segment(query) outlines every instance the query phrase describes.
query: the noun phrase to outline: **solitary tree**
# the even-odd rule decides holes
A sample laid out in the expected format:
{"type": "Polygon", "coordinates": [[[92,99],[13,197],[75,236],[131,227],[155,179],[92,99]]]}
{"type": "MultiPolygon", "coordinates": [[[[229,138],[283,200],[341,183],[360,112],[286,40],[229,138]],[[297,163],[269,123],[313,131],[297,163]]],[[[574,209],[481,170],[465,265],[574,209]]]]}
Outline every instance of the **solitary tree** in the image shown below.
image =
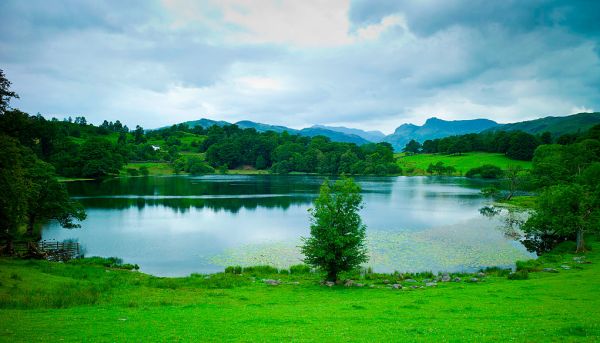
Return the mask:
{"type": "Polygon", "coordinates": [[[304,244],[301,248],[306,263],[323,270],[327,273],[327,280],[336,281],[340,272],[352,270],[368,260],[365,242],[366,234],[366,227],[363,223],[358,212],[362,207],[362,197],[360,193],[360,187],[351,179],[345,178],[332,185],[327,180],[321,185],[319,197],[315,201],[314,208],[310,209],[311,218],[310,237],[303,238],[304,244]]]}

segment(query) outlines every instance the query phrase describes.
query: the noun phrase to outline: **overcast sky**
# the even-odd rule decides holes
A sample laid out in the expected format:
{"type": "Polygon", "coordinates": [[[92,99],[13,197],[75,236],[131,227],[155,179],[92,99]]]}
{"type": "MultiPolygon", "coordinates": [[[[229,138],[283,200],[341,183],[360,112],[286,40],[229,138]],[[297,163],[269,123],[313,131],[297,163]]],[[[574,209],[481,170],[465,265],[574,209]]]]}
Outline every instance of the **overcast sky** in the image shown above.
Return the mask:
{"type": "Polygon", "coordinates": [[[353,1],[321,0],[263,1],[219,0],[212,1],[166,0],[161,1],[1,0],[0,5],[0,66],[22,98],[12,105],[32,114],[40,113],[47,117],[84,116],[93,123],[118,119],[132,127],[137,123],[148,129],[203,117],[219,120],[235,121],[244,119],[299,128],[316,124],[333,124],[391,132],[405,121],[420,124],[433,115],[444,119],[490,118],[503,123],[548,116],[600,110],[600,1],[486,0],[353,1]]]}

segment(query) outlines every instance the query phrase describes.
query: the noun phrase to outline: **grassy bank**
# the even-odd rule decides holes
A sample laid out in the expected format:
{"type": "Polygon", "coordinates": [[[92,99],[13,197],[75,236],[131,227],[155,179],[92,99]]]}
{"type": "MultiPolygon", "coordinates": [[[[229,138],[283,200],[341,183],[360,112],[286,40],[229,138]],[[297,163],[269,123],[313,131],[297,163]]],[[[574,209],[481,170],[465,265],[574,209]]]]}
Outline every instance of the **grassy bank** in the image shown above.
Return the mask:
{"type": "Polygon", "coordinates": [[[531,169],[531,161],[520,161],[510,159],[504,155],[497,153],[473,152],[460,155],[422,154],[407,156],[400,154],[396,154],[397,160],[405,175],[427,175],[426,171],[429,165],[439,162],[443,162],[447,166],[451,166],[455,168],[458,175],[463,175],[469,170],[473,168],[479,167],[485,164],[490,164],[505,169],[509,166],[520,166],[525,169],[531,169]]]}
{"type": "Polygon", "coordinates": [[[578,264],[569,253],[549,255],[539,263],[519,264],[532,270],[540,270],[545,267],[557,268],[558,273],[530,272],[528,280],[508,280],[505,272],[488,273],[481,282],[464,282],[472,276],[462,276],[462,282],[438,282],[437,287],[411,288],[424,285],[423,280],[426,276],[405,275],[419,281],[414,284],[397,275],[368,274],[357,282],[365,283],[365,287],[319,286],[320,275],[312,273],[281,274],[263,270],[246,271],[241,275],[234,274],[194,275],[184,278],[159,278],[139,273],[102,266],[86,260],[65,264],[40,261],[0,260],[0,341],[223,341],[288,340],[305,341],[322,340],[349,341],[481,341],[504,340],[529,341],[597,341],[600,337],[600,301],[597,293],[600,282],[600,245],[593,243],[594,252],[589,253],[586,258],[592,264],[578,264]],[[385,283],[385,279],[405,285],[405,290],[394,289],[385,283]],[[261,279],[280,279],[282,284],[275,286],[268,285],[261,279]]]}

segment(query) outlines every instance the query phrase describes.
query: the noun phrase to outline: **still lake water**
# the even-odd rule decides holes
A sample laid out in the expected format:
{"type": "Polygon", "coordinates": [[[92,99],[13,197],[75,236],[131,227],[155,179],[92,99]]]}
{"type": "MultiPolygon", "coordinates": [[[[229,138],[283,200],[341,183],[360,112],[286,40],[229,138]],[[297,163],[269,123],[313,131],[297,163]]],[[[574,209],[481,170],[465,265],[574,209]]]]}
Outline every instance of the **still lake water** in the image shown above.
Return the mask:
{"type": "MultiPolygon", "coordinates": [[[[181,176],[111,179],[100,182],[69,182],[69,193],[85,206],[88,216],[80,229],[66,230],[51,222],[43,229],[43,239],[60,241],[71,239],[81,242],[87,256],[118,256],[128,263],[137,263],[143,272],[161,276],[184,276],[193,273],[219,272],[229,265],[269,264],[282,267],[300,263],[302,258],[298,250],[302,237],[309,235],[309,216],[308,211],[324,178],[315,176],[253,176],[212,175],[199,177],[181,176]]],[[[498,219],[488,219],[480,215],[478,209],[487,203],[478,191],[484,182],[460,178],[426,177],[361,177],[356,179],[363,189],[364,208],[361,215],[368,228],[368,245],[371,258],[368,264],[376,271],[472,271],[484,266],[509,266],[516,260],[532,256],[519,243],[506,238],[500,229],[498,219]]]]}

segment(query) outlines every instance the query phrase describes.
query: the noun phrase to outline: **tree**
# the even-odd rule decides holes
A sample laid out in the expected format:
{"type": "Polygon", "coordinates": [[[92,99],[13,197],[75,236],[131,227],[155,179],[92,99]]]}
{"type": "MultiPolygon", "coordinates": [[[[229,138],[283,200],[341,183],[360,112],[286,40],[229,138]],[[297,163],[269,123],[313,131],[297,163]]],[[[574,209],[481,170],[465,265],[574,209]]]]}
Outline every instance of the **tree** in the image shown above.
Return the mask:
{"type": "Polygon", "coordinates": [[[367,249],[365,244],[366,232],[366,227],[362,222],[359,211],[362,207],[362,197],[360,193],[360,188],[352,179],[344,178],[331,185],[327,179],[322,185],[319,196],[315,202],[314,208],[309,209],[311,217],[310,237],[302,239],[304,243],[301,250],[305,257],[305,263],[323,270],[327,273],[327,280],[336,282],[340,272],[348,271],[356,268],[368,260],[367,249]]]}
{"type": "Polygon", "coordinates": [[[4,113],[8,107],[9,109],[9,103],[11,98],[20,98],[15,92],[10,90],[11,82],[6,78],[4,73],[2,69],[0,69],[0,113],[4,113]]]}
{"type": "Polygon", "coordinates": [[[33,154],[30,158],[29,166],[26,172],[26,176],[30,182],[27,206],[27,236],[34,237],[34,229],[38,224],[51,219],[56,219],[63,228],[76,228],[81,226],[74,223],[75,219],[81,221],[87,217],[81,204],[70,199],[69,195],[64,185],[57,180],[53,167],[49,164],[38,159],[33,154]]]}
{"type": "Polygon", "coordinates": [[[18,231],[19,227],[25,218],[27,211],[27,202],[29,183],[25,176],[24,162],[22,156],[22,148],[15,139],[4,135],[0,135],[0,234],[7,243],[6,248],[2,249],[4,253],[13,254],[13,241],[18,231]]]}
{"type": "Polygon", "coordinates": [[[585,251],[585,247],[584,236],[587,231],[600,231],[600,186],[594,189],[576,184],[568,184],[566,185],[556,185],[548,188],[541,193],[538,199],[534,214],[528,219],[523,228],[524,233],[534,234],[539,236],[562,237],[570,238],[575,236],[577,245],[576,252],[581,252],[585,251]]]}
{"type": "Polygon", "coordinates": [[[421,150],[422,147],[420,143],[413,139],[408,143],[406,145],[402,151],[407,153],[410,154],[418,154],[421,150]]]}
{"type": "Polygon", "coordinates": [[[515,192],[517,192],[524,182],[525,176],[522,167],[509,165],[504,172],[505,179],[503,183],[504,188],[506,188],[508,192],[507,196],[506,196],[505,200],[510,200],[514,196],[515,192]]]}

